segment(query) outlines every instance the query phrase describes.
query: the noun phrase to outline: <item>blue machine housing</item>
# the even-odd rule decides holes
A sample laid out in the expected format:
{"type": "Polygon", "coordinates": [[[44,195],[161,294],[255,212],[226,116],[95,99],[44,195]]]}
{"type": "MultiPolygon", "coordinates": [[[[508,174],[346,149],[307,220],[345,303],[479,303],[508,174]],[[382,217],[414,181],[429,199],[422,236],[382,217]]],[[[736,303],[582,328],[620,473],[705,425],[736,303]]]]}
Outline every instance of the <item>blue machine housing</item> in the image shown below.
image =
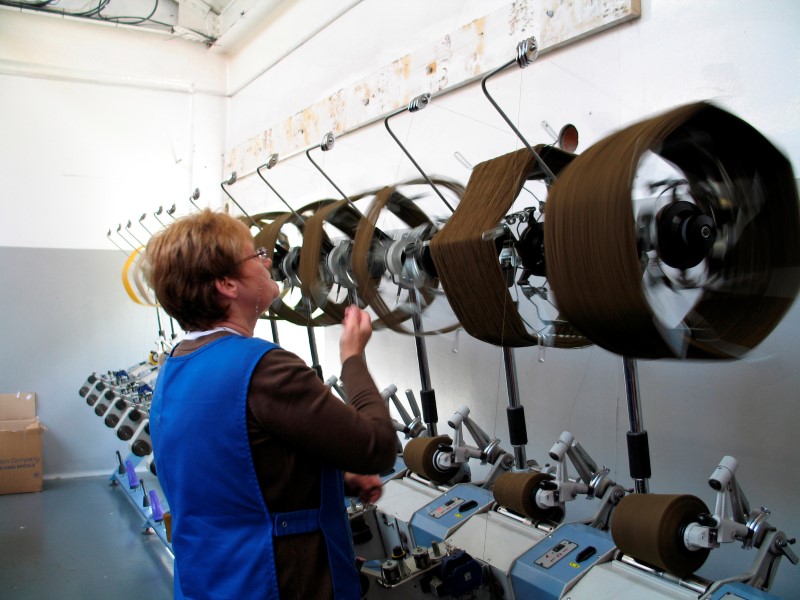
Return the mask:
{"type": "Polygon", "coordinates": [[[560,526],[516,560],[511,571],[511,584],[516,598],[556,599],[561,597],[567,585],[582,575],[599,560],[616,548],[609,532],[599,530],[582,523],[568,523],[560,526]]]}
{"type": "Polygon", "coordinates": [[[491,491],[469,484],[458,484],[422,508],[415,512],[410,521],[410,530],[416,545],[425,546],[430,546],[432,542],[445,540],[462,524],[471,516],[487,509],[495,501],[491,491]]]}

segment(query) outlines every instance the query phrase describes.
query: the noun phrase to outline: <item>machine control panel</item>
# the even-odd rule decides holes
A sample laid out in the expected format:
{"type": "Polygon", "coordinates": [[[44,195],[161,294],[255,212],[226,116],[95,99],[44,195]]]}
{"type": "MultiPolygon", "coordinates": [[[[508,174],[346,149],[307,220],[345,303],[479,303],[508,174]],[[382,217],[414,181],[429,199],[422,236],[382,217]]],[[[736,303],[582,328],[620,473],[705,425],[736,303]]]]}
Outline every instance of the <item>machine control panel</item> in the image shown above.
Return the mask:
{"type": "Polygon", "coordinates": [[[577,547],[577,544],[568,540],[562,540],[547,552],[535,560],[535,564],[547,569],[551,567],[577,547]]]}
{"type": "Polygon", "coordinates": [[[428,513],[432,517],[438,519],[451,511],[455,509],[459,506],[464,503],[464,499],[457,497],[452,497],[443,504],[428,513]]]}
{"type": "Polygon", "coordinates": [[[458,484],[443,494],[416,511],[409,521],[413,545],[430,546],[433,541],[447,540],[455,530],[460,527],[473,516],[488,509],[494,501],[492,491],[470,484],[458,484]]]}
{"type": "Polygon", "coordinates": [[[597,562],[610,560],[615,548],[610,532],[601,531],[583,523],[563,524],[517,559],[512,568],[512,587],[515,598],[544,598],[551,599],[562,598],[597,562]]]}

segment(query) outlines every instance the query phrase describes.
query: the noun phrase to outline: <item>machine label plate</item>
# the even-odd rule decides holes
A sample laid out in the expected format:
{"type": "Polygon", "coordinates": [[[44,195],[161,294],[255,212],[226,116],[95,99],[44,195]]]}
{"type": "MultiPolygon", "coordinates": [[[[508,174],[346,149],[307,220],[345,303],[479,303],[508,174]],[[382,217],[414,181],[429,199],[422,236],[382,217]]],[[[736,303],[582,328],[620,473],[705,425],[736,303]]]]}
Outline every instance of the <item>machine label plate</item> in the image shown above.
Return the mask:
{"type": "Polygon", "coordinates": [[[457,497],[453,497],[446,502],[435,509],[429,512],[429,515],[434,518],[438,519],[459,506],[464,503],[464,499],[457,497]]]}
{"type": "Polygon", "coordinates": [[[577,544],[566,539],[559,542],[547,552],[533,562],[547,570],[577,547],[577,544]]]}

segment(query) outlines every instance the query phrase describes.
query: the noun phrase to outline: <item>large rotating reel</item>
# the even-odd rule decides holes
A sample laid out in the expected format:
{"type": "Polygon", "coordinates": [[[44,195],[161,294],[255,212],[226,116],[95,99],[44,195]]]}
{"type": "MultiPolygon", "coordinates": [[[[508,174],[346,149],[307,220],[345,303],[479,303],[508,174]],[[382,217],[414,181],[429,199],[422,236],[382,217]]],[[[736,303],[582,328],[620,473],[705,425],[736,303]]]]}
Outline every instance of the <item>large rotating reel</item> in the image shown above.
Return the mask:
{"type": "MultiPolygon", "coordinates": [[[[413,333],[401,325],[414,313],[420,313],[440,295],[438,275],[430,255],[429,242],[438,230],[434,222],[416,205],[415,200],[404,195],[405,187],[422,184],[418,179],[378,190],[355,237],[352,254],[352,271],[362,300],[372,308],[378,317],[373,325],[379,328],[386,327],[400,333],[413,333]],[[377,224],[385,210],[406,229],[394,232],[392,241],[388,244],[376,239],[377,224]],[[380,263],[385,266],[384,280],[374,276],[374,269],[370,269],[370,263],[375,262],[375,253],[381,253],[380,263]],[[395,307],[391,308],[384,296],[396,289],[395,307]],[[405,299],[401,301],[402,292],[406,294],[405,299]]],[[[437,184],[444,187],[459,198],[463,195],[463,187],[448,180],[435,179],[437,184]]],[[[413,331],[417,335],[433,335],[456,329],[456,324],[421,332],[413,331]]]]}
{"type": "MultiPolygon", "coordinates": [[[[253,217],[263,225],[253,241],[257,247],[264,247],[273,261],[272,272],[273,279],[282,284],[282,292],[270,307],[271,318],[278,317],[297,325],[306,326],[330,325],[337,322],[335,318],[318,311],[317,307],[300,295],[301,284],[300,279],[300,253],[305,233],[305,216],[300,213],[265,213],[253,217]]],[[[334,201],[328,200],[316,204],[315,208],[327,206],[334,201]]],[[[319,243],[329,249],[331,245],[329,240],[323,239],[319,243]]],[[[302,211],[306,216],[311,214],[306,206],[302,211]]]]}
{"type": "MultiPolygon", "coordinates": [[[[414,314],[423,311],[439,296],[443,296],[428,247],[429,241],[437,231],[436,225],[417,204],[421,197],[406,195],[422,182],[411,180],[377,190],[368,190],[345,201],[325,200],[312,203],[291,213],[266,213],[254,216],[262,226],[255,239],[255,246],[265,246],[273,259],[273,277],[284,284],[283,293],[271,308],[273,314],[298,325],[322,326],[340,323],[345,307],[349,302],[371,307],[376,315],[373,325],[376,329],[387,327],[402,333],[412,333],[401,325],[414,314]],[[363,199],[372,199],[365,217],[355,208],[353,203],[363,199]],[[388,218],[391,234],[378,227],[388,218]],[[409,296],[401,301],[401,291],[409,296]]],[[[436,183],[458,198],[463,194],[463,187],[454,181],[435,179],[436,183]]],[[[457,324],[423,332],[432,335],[455,329],[457,324]]]]}
{"type": "MultiPolygon", "coordinates": [[[[443,229],[431,242],[431,252],[445,292],[456,315],[466,331],[474,337],[492,344],[507,347],[522,347],[545,343],[556,347],[573,348],[586,346],[590,343],[557,314],[550,318],[537,313],[540,322],[532,324],[521,316],[509,291],[515,285],[524,290],[529,274],[543,276],[543,247],[540,224],[531,220],[518,241],[509,233],[500,233],[498,227],[528,180],[544,179],[547,175],[537,164],[537,158],[526,148],[480,163],[474,168],[461,203],[443,229]],[[499,236],[489,235],[494,229],[499,236]]],[[[558,172],[573,159],[573,155],[554,147],[537,146],[537,152],[552,171],[558,172]]]]}
{"type": "Polygon", "coordinates": [[[738,357],[759,344],[781,320],[800,288],[800,220],[796,184],[788,160],[749,124],[708,103],[694,103],[626,128],[596,144],[567,166],[549,192],[545,230],[545,246],[549,279],[564,317],[593,342],[613,352],[629,357],[726,359],[738,357]]]}

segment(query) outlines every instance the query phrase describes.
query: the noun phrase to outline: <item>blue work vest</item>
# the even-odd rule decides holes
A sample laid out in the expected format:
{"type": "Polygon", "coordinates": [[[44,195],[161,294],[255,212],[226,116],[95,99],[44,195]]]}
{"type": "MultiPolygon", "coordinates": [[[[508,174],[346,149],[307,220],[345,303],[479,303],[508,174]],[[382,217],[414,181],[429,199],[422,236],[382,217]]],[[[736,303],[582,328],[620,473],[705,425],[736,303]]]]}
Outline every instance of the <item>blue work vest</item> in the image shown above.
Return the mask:
{"type": "MultiPolygon", "coordinates": [[[[160,373],[151,406],[150,431],[159,471],[158,475],[172,514],[172,541],[175,554],[175,599],[243,600],[280,599],[274,557],[273,537],[321,530],[326,540],[334,597],[338,600],[358,599],[360,592],[350,529],[344,502],[342,474],[336,469],[322,468],[320,509],[271,514],[265,505],[254,466],[247,432],[247,398],[250,379],[257,364],[265,354],[278,346],[260,339],[231,335],[216,340],[185,356],[168,358],[160,373]]],[[[314,576],[303,572],[299,565],[297,577],[314,576]]]]}

